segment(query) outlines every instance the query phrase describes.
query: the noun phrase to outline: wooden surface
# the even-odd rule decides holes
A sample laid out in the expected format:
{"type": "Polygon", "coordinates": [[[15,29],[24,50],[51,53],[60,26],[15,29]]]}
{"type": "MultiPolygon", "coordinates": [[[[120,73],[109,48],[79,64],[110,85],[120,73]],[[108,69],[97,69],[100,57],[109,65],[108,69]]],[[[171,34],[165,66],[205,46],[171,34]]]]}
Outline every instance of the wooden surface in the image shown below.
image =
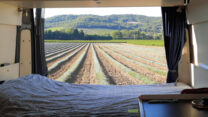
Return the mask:
{"type": "Polygon", "coordinates": [[[28,30],[23,30],[21,33],[20,49],[20,78],[21,76],[30,75],[32,72],[32,67],[31,63],[32,59],[31,54],[31,32],[28,30]]]}
{"type": "Polygon", "coordinates": [[[192,79],[191,74],[191,70],[190,55],[189,38],[188,30],[186,28],[186,41],[184,47],[182,51],[182,55],[180,61],[179,60],[178,71],[178,82],[182,82],[187,84],[191,86],[191,77],[192,79]]]}
{"type": "Polygon", "coordinates": [[[0,64],[3,64],[8,63],[13,64],[15,61],[15,56],[16,40],[16,26],[14,25],[10,25],[0,24],[0,64]]]}
{"type": "Polygon", "coordinates": [[[6,80],[10,80],[15,79],[19,77],[19,63],[15,64],[14,64],[3,67],[0,67],[0,81],[6,80]]]}
{"type": "Polygon", "coordinates": [[[203,97],[204,97],[208,98],[208,94],[180,94],[178,95],[143,95],[139,97],[139,102],[140,116],[143,117],[207,117],[208,115],[208,110],[199,110],[193,107],[192,106],[191,101],[193,100],[200,99],[203,97]],[[167,101],[165,100],[170,100],[170,102],[164,102],[162,101],[167,101]],[[157,102],[151,103],[149,102],[151,101],[155,101],[157,102]]]}
{"type": "Polygon", "coordinates": [[[18,7],[14,5],[5,4],[1,2],[0,3],[0,17],[1,15],[0,20],[0,24],[15,25],[21,25],[21,19],[22,17],[21,12],[18,12],[18,7]]]}
{"type": "Polygon", "coordinates": [[[47,8],[55,8],[72,7],[133,7],[142,6],[140,7],[147,6],[173,6],[184,5],[184,0],[2,0],[6,3],[7,3],[19,6],[19,7],[34,8],[38,8],[42,7],[47,8]]]}
{"type": "Polygon", "coordinates": [[[201,97],[207,97],[208,99],[208,94],[171,94],[169,95],[141,95],[139,98],[140,100],[145,101],[156,99],[162,100],[171,99],[187,100],[194,99],[201,99],[201,97]]]}

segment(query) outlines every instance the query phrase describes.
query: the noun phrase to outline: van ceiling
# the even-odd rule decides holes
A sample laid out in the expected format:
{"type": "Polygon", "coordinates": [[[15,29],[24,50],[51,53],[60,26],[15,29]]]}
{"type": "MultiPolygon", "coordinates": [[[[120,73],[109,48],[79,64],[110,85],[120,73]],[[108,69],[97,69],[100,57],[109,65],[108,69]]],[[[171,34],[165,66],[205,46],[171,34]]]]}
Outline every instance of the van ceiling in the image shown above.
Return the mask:
{"type": "Polygon", "coordinates": [[[135,7],[154,6],[180,6],[184,5],[184,0],[0,0],[6,3],[17,5],[20,7],[27,8],[58,8],[83,7],[135,7]]]}

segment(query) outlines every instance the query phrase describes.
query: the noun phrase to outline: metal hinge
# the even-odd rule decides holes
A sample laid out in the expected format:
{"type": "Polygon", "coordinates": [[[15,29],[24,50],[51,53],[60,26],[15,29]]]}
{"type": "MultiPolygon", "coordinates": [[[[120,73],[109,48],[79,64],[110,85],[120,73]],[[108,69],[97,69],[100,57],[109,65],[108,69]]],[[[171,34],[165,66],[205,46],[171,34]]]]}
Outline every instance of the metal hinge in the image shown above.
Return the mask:
{"type": "Polygon", "coordinates": [[[184,6],[187,6],[189,4],[190,0],[184,0],[184,6]]]}

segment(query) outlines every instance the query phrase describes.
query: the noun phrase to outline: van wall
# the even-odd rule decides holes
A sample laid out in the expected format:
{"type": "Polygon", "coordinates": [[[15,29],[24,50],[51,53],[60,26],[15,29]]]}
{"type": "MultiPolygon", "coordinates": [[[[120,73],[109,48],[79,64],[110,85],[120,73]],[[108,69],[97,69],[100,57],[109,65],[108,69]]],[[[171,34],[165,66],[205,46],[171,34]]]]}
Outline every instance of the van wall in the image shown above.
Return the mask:
{"type": "Polygon", "coordinates": [[[1,3],[0,4],[0,44],[0,81],[5,80],[14,79],[19,77],[19,63],[15,63],[15,59],[16,43],[16,33],[17,25],[21,25],[21,14],[22,13],[18,12],[18,7],[1,3]]]}
{"type": "Polygon", "coordinates": [[[192,39],[194,46],[194,62],[191,66],[192,75],[192,79],[191,83],[193,87],[197,88],[202,87],[207,87],[208,85],[208,1],[206,0],[191,0],[190,3],[187,8],[187,14],[188,24],[192,25],[192,39]]]}
{"type": "Polygon", "coordinates": [[[187,28],[186,30],[186,42],[182,51],[182,56],[180,62],[179,60],[178,71],[178,82],[182,82],[187,84],[191,86],[191,70],[190,55],[190,43],[189,45],[190,41],[189,32],[187,28]]]}

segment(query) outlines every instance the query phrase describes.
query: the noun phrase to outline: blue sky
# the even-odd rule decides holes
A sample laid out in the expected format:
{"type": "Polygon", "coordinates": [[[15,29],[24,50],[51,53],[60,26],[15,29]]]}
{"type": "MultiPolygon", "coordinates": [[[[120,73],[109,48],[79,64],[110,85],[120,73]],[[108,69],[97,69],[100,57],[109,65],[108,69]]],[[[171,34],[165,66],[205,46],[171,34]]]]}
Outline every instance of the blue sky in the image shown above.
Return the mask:
{"type": "Polygon", "coordinates": [[[161,16],[161,8],[159,7],[117,7],[113,8],[109,7],[101,8],[54,8],[46,9],[46,13],[45,16],[46,18],[58,15],[71,14],[77,15],[88,14],[98,15],[102,16],[116,14],[134,14],[150,16],[161,16]]]}

